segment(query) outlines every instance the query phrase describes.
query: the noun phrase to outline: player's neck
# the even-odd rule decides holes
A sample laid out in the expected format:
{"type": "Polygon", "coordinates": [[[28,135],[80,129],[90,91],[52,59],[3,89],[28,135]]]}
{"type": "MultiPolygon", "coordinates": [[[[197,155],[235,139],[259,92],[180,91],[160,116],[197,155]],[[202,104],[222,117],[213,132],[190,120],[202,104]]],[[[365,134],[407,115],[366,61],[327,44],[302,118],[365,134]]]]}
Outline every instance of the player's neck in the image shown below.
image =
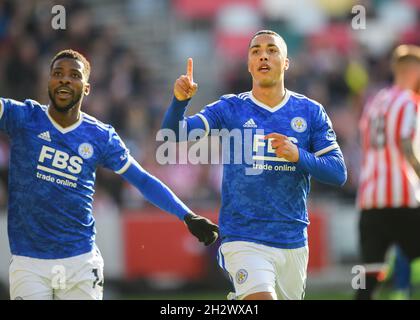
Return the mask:
{"type": "Polygon", "coordinates": [[[80,109],[80,105],[77,105],[71,109],[66,112],[61,112],[57,110],[56,109],[56,108],[50,105],[49,109],[48,107],[48,112],[52,119],[56,122],[63,128],[69,127],[70,126],[74,124],[78,121],[79,121],[81,114],[80,109]]]}
{"type": "Polygon", "coordinates": [[[259,101],[272,108],[278,105],[284,100],[286,95],[286,91],[284,87],[284,84],[281,84],[281,85],[268,88],[261,87],[255,86],[252,89],[252,93],[255,98],[259,101]]]}

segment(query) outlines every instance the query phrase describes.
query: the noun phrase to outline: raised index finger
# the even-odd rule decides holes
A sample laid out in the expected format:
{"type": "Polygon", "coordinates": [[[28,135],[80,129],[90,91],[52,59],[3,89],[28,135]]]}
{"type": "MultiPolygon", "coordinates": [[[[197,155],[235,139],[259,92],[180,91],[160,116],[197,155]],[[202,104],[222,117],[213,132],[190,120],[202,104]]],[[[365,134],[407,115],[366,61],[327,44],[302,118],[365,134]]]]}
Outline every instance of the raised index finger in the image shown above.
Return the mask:
{"type": "Polygon", "coordinates": [[[187,74],[186,74],[191,83],[193,82],[193,60],[192,58],[188,58],[187,63],[187,74]]]}

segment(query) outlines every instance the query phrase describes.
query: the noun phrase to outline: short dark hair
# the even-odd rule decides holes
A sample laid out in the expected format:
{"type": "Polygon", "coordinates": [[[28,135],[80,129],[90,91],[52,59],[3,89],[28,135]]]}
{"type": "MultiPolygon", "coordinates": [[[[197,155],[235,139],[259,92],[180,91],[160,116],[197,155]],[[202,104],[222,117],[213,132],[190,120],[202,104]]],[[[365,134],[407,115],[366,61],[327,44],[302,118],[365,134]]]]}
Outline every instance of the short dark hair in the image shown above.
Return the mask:
{"type": "Polygon", "coordinates": [[[281,37],[277,32],[271,30],[265,29],[267,30],[261,30],[255,33],[252,38],[251,41],[257,36],[265,34],[272,35],[282,38],[281,37]]]}
{"type": "Polygon", "coordinates": [[[403,44],[394,49],[392,56],[391,63],[392,68],[395,72],[395,68],[399,65],[408,62],[413,62],[420,63],[420,48],[419,46],[403,44]]]}
{"type": "Polygon", "coordinates": [[[262,35],[270,35],[278,37],[281,41],[283,48],[280,49],[283,49],[286,56],[287,56],[287,45],[283,38],[276,32],[271,30],[265,29],[266,30],[261,30],[255,33],[250,40],[248,47],[249,49],[250,47],[252,42],[255,37],[262,35]]]}
{"type": "Polygon", "coordinates": [[[85,56],[78,52],[74,50],[70,49],[66,49],[59,52],[55,55],[51,61],[50,68],[51,71],[55,62],[60,59],[67,58],[77,60],[83,63],[84,67],[83,73],[87,81],[89,79],[91,68],[89,61],[87,60],[85,56]]]}

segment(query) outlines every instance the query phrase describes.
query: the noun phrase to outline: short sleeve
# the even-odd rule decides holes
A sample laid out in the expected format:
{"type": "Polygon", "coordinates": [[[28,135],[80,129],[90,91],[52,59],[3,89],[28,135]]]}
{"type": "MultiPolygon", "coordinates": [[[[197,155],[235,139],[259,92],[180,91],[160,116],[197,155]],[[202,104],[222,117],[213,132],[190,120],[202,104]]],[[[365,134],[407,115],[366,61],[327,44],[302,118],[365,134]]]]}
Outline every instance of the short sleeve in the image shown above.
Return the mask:
{"type": "Polygon", "coordinates": [[[417,126],[417,110],[416,106],[414,102],[410,102],[400,111],[403,112],[402,117],[402,121],[400,126],[399,139],[404,139],[413,138],[416,132],[417,126]]]}
{"type": "Polygon", "coordinates": [[[324,108],[320,105],[313,114],[312,123],[312,127],[310,147],[311,148],[310,152],[314,153],[317,157],[339,147],[336,140],[336,135],[333,129],[332,123],[330,119],[326,113],[324,108]]]}
{"type": "Polygon", "coordinates": [[[27,99],[25,103],[10,99],[0,98],[0,130],[4,131],[9,135],[13,135],[16,130],[20,128],[25,121],[27,115],[32,106],[27,99]]]}
{"type": "Polygon", "coordinates": [[[110,169],[118,174],[122,174],[127,170],[131,163],[129,151],[119,136],[115,131],[114,128],[110,127],[109,134],[109,139],[106,145],[102,159],[102,165],[106,168],[110,169]]]}

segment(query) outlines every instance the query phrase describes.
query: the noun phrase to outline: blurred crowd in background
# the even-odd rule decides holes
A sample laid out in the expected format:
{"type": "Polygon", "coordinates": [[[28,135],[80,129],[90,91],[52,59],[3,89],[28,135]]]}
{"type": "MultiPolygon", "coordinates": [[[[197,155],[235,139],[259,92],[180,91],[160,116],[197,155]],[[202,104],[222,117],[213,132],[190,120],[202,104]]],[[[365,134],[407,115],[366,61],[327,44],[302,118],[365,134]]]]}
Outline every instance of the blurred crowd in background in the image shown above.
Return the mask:
{"type": "MultiPolygon", "coordinates": [[[[332,121],[347,164],[349,176],[347,183],[341,190],[313,183],[311,198],[333,194],[340,201],[354,202],[359,170],[358,121],[362,107],[367,98],[379,88],[390,83],[389,56],[395,45],[402,43],[420,44],[420,0],[342,0],[338,1],[318,0],[215,0],[207,1],[185,0],[106,0],[50,1],[0,0],[0,96],[20,100],[30,98],[48,105],[47,83],[50,59],[61,49],[72,48],[85,54],[92,64],[91,93],[84,101],[81,109],[102,121],[113,125],[130,149],[133,156],[150,172],[164,181],[191,207],[217,208],[220,200],[221,165],[159,165],[156,160],[156,148],[162,143],[155,140],[164,113],[171,100],[173,81],[185,71],[186,58],[194,57],[194,79],[199,85],[199,92],[190,104],[193,113],[227,93],[238,93],[251,90],[251,80],[246,68],[247,48],[251,36],[260,29],[271,29],[282,35],[288,45],[291,65],[286,74],[286,87],[318,101],[323,104],[332,121]],[[66,30],[54,30],[51,25],[51,8],[58,3],[66,8],[66,30]],[[360,11],[352,13],[354,5],[362,5],[366,13],[366,28],[357,29],[351,22],[360,11]]],[[[118,176],[106,170],[98,170],[95,203],[98,213],[127,208],[140,208],[148,205],[141,196],[118,176]]],[[[9,141],[3,133],[0,137],[0,208],[7,207],[7,181],[9,154],[9,141]]]]}

